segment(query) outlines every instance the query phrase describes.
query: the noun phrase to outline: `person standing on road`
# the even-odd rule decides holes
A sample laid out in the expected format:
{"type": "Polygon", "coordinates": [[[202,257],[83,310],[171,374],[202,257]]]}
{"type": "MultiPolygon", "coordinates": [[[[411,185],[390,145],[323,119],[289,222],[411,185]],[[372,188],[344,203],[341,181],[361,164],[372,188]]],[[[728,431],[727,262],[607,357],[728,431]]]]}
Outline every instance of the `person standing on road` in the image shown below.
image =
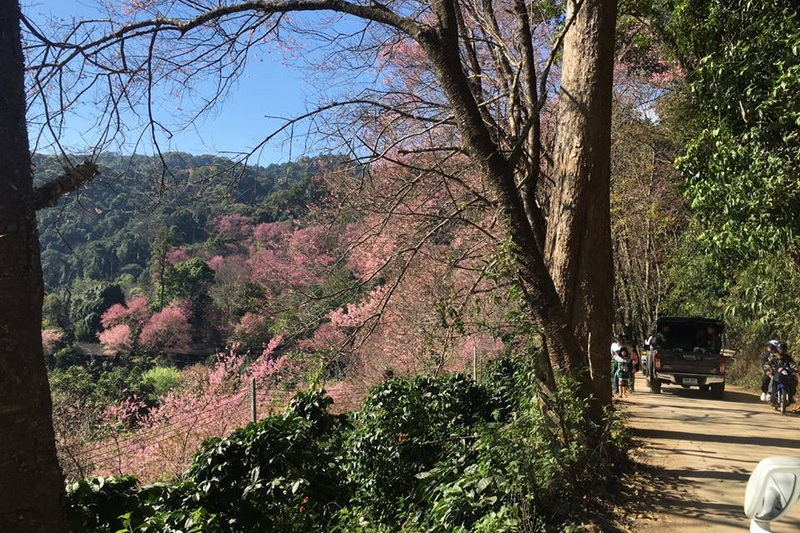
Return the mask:
{"type": "Polygon", "coordinates": [[[636,344],[626,335],[622,335],[622,345],[626,347],[628,350],[631,365],[631,370],[629,382],[629,392],[635,392],[635,376],[639,369],[640,363],[640,359],[636,344]]]}
{"type": "Polygon", "coordinates": [[[618,391],[619,397],[626,397],[629,389],[630,381],[632,373],[631,370],[631,361],[627,346],[621,346],[614,358],[616,365],[615,379],[618,385],[618,391]]]}
{"type": "Polygon", "coordinates": [[[626,336],[623,334],[617,334],[610,347],[612,363],[611,373],[612,379],[612,390],[615,395],[619,393],[619,390],[617,374],[619,357],[618,357],[620,349],[627,346],[625,342],[626,336]]]}
{"type": "Polygon", "coordinates": [[[617,395],[619,391],[617,377],[617,363],[616,358],[621,347],[621,335],[616,335],[610,347],[611,361],[612,392],[613,395],[617,395]]]}

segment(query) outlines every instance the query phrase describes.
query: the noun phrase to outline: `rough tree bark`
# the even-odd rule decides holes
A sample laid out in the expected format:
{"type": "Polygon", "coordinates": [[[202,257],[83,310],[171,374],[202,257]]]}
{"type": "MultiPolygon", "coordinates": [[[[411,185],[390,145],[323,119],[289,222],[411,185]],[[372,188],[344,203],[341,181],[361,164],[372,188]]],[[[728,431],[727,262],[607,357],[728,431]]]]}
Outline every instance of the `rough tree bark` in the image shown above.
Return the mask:
{"type": "Polygon", "coordinates": [[[52,425],[50,396],[41,342],[41,313],[43,286],[33,193],[33,176],[27,136],[23,57],[19,30],[20,12],[17,0],[5,0],[0,9],[0,103],[0,242],[0,429],[0,532],[19,533],[56,533],[67,531],[63,506],[64,482],[57,459],[52,425]]]}
{"type": "MultiPolygon", "coordinates": [[[[554,155],[554,174],[556,185],[547,227],[547,256],[550,272],[571,325],[583,348],[591,344],[589,358],[592,375],[601,403],[610,404],[610,357],[608,349],[613,318],[613,268],[610,223],[610,161],[612,92],[616,15],[616,0],[569,1],[568,16],[577,9],[574,25],[566,34],[558,111],[558,125],[554,155]]],[[[572,358],[580,358],[580,352],[567,352],[572,358]]]]}
{"type": "MultiPolygon", "coordinates": [[[[536,229],[536,224],[531,222],[515,178],[514,168],[493,140],[479,112],[477,103],[469,88],[469,83],[458,59],[459,51],[456,29],[455,3],[447,0],[437,0],[432,3],[440,25],[438,32],[420,33],[416,37],[428,54],[462,132],[465,149],[482,170],[498,197],[498,204],[504,215],[504,221],[512,244],[519,280],[525,292],[526,302],[551,352],[560,354],[554,365],[578,378],[583,398],[596,394],[589,372],[581,372],[587,367],[578,339],[568,327],[569,321],[547,269],[536,229]]],[[[600,403],[591,402],[590,416],[599,423],[602,412],[600,403]]],[[[610,150],[610,112],[608,122],[609,136],[604,146],[606,151],[610,150]]],[[[597,145],[586,150],[602,150],[604,145],[597,145]]],[[[608,173],[606,173],[606,196],[608,199],[608,173]]],[[[607,227],[610,216],[607,209],[605,214],[607,227]]],[[[547,375],[542,374],[543,385],[553,385],[545,383],[547,375]]],[[[613,68],[613,51],[609,69],[613,68]]],[[[609,229],[608,246],[611,246],[609,229]]],[[[585,141],[582,136],[577,142],[585,141]]]]}

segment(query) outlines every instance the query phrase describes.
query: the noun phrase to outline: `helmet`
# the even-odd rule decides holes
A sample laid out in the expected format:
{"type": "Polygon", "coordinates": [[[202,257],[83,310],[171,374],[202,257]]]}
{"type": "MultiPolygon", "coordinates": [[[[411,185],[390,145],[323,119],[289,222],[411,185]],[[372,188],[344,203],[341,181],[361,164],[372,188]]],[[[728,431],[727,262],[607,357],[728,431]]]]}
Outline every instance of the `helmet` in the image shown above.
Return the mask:
{"type": "Polygon", "coordinates": [[[787,344],[784,342],[779,342],[777,345],[777,349],[780,351],[786,351],[787,349],[787,344]]]}
{"type": "Polygon", "coordinates": [[[771,340],[766,343],[766,346],[770,347],[776,350],[777,350],[779,346],[781,343],[781,341],[777,340],[771,340]]]}

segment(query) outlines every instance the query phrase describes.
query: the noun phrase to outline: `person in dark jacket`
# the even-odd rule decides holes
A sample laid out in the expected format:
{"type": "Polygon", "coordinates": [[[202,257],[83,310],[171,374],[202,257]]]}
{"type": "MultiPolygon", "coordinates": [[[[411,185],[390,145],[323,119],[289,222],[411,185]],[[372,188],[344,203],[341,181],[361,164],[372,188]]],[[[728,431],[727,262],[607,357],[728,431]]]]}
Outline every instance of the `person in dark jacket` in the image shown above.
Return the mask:
{"type": "Polygon", "coordinates": [[[761,365],[763,374],[762,378],[760,399],[764,402],[769,401],[769,388],[772,375],[772,365],[773,361],[777,356],[777,347],[780,341],[776,340],[770,340],[765,345],[765,350],[762,355],[761,365]]]}

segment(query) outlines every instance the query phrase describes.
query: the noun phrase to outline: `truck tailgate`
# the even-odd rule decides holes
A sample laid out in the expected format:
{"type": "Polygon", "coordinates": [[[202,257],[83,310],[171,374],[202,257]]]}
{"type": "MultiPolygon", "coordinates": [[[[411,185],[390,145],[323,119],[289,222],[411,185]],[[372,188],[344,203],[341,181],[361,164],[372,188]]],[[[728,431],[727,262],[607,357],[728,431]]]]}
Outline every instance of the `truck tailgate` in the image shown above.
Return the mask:
{"type": "Polygon", "coordinates": [[[669,372],[706,374],[717,374],[719,365],[719,355],[706,352],[701,353],[695,352],[687,352],[668,350],[658,350],[661,361],[661,371],[669,372]]]}

